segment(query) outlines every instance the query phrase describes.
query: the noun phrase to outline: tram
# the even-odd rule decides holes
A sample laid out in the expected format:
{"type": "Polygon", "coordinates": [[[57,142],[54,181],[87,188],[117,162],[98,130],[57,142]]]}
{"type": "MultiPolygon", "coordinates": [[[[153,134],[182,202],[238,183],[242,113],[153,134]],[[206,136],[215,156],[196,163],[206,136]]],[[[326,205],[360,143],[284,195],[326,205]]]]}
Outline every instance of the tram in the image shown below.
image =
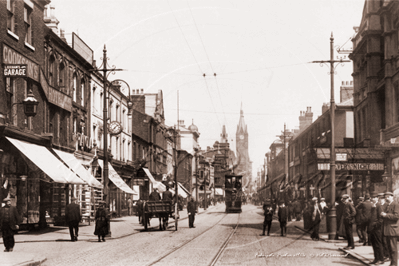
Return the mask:
{"type": "Polygon", "coordinates": [[[233,212],[241,212],[242,198],[243,194],[242,189],[242,176],[240,175],[225,175],[225,197],[226,213],[233,212]]]}

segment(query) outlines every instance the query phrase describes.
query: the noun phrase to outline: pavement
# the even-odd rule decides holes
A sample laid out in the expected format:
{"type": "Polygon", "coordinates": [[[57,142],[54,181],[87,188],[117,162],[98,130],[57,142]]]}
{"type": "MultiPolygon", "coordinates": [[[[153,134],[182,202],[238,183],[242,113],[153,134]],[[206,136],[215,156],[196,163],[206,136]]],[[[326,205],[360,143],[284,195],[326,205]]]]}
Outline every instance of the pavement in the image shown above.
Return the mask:
{"type": "MultiPolygon", "coordinates": [[[[15,246],[13,252],[1,252],[0,261],[0,266],[33,266],[40,265],[48,259],[40,254],[26,253],[22,250],[18,250],[18,243],[34,243],[47,242],[70,241],[69,229],[65,226],[52,226],[36,231],[20,231],[15,236],[15,246]]],[[[140,230],[144,230],[144,227],[138,224],[138,216],[123,216],[125,217],[112,218],[110,223],[111,235],[108,239],[116,239],[126,237],[135,234],[140,230]]],[[[79,226],[79,234],[78,241],[98,240],[94,234],[95,222],[89,223],[81,223],[79,226]]],[[[188,218],[187,211],[188,210],[184,209],[179,212],[179,222],[188,218]]],[[[207,210],[199,208],[197,216],[212,209],[216,206],[209,206],[207,210]]],[[[152,221],[154,221],[150,227],[157,227],[160,225],[155,217],[152,221]]],[[[169,219],[169,225],[174,224],[174,219],[169,219]]],[[[3,246],[3,239],[0,237],[0,245],[3,246]]]]}
{"type": "MultiPolygon", "coordinates": [[[[347,250],[343,248],[347,246],[348,242],[342,238],[338,240],[329,240],[328,233],[319,233],[320,241],[325,241],[334,245],[340,250],[353,257],[359,261],[366,265],[374,265],[370,263],[374,262],[374,254],[372,246],[363,246],[363,243],[359,243],[359,239],[356,235],[356,232],[354,232],[355,249],[351,249],[347,250]]],[[[301,230],[306,233],[308,233],[310,238],[311,231],[303,230],[303,219],[299,222],[295,222],[295,227],[301,230]]],[[[390,265],[390,261],[388,261],[383,264],[379,264],[386,266],[390,265]]]]}

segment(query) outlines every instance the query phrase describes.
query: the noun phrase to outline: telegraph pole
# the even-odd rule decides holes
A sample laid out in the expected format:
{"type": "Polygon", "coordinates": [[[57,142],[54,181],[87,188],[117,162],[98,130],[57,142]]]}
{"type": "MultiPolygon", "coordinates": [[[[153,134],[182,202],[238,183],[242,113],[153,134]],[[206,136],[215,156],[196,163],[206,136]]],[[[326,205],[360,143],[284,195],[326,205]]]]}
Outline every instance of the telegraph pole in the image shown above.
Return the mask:
{"type": "Polygon", "coordinates": [[[346,62],[352,62],[349,60],[344,60],[340,57],[338,60],[334,60],[334,40],[333,35],[331,32],[330,43],[330,60],[316,61],[312,61],[312,63],[316,63],[325,64],[330,63],[330,78],[331,82],[330,95],[330,104],[331,126],[331,137],[330,160],[330,165],[331,187],[331,202],[330,200],[331,207],[328,216],[330,228],[329,236],[329,240],[334,240],[336,237],[336,227],[337,229],[336,220],[336,213],[335,202],[336,192],[335,169],[335,116],[335,110],[334,89],[334,85],[335,63],[342,64],[346,62]]]}

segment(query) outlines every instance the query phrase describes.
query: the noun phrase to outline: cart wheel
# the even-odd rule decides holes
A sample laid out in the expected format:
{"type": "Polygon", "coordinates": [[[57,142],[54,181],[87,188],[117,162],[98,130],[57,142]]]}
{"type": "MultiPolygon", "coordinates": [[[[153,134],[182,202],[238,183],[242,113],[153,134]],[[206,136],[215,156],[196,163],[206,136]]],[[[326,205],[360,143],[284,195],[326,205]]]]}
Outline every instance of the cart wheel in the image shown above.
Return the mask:
{"type": "Polygon", "coordinates": [[[143,216],[142,221],[144,225],[144,230],[147,231],[148,229],[148,221],[147,216],[144,212],[143,216]]]}

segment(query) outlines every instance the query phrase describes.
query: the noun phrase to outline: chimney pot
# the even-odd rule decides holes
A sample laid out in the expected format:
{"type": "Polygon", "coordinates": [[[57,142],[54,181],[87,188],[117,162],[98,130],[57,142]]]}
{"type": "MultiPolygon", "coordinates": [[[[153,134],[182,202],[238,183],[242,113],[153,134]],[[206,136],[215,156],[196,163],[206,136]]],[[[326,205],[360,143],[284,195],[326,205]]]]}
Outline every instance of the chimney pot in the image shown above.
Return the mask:
{"type": "Polygon", "coordinates": [[[141,92],[142,95],[144,93],[144,89],[142,87],[141,92]]]}

